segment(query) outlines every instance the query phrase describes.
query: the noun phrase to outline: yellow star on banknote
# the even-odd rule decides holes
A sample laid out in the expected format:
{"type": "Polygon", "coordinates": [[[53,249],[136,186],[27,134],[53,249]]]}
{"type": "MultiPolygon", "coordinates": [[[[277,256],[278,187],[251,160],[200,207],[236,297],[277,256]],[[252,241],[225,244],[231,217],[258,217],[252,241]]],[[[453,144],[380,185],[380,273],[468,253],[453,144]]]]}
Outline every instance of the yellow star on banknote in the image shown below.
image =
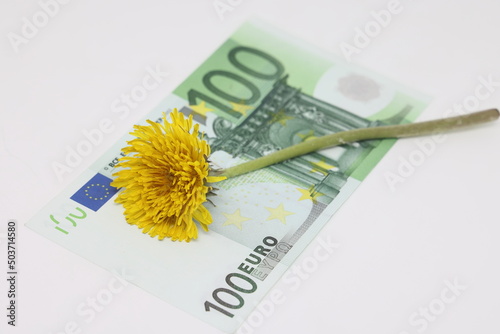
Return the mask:
{"type": "Polygon", "coordinates": [[[333,168],[335,168],[336,167],[327,163],[323,160],[316,162],[310,162],[313,166],[313,167],[310,171],[311,173],[318,172],[323,173],[321,174],[327,175],[328,173],[324,170],[329,170],[333,168]]]}
{"type": "Polygon", "coordinates": [[[267,218],[268,222],[270,220],[276,219],[280,220],[283,224],[286,224],[286,216],[288,216],[294,214],[293,212],[286,211],[283,204],[281,204],[276,208],[265,207],[270,213],[269,217],[267,218]]]}
{"type": "Polygon", "coordinates": [[[226,222],[223,223],[223,226],[232,225],[234,225],[241,230],[242,230],[242,222],[244,222],[248,220],[250,220],[250,218],[248,218],[241,216],[240,209],[238,209],[233,213],[232,214],[224,213],[222,214],[227,218],[226,222]]]}
{"type": "Polygon", "coordinates": [[[309,200],[316,201],[318,197],[325,195],[319,192],[317,192],[311,193],[311,191],[307,189],[299,188],[295,188],[302,194],[298,201],[307,200],[309,200]]]}
{"type": "Polygon", "coordinates": [[[241,114],[244,116],[246,116],[248,110],[252,109],[253,107],[249,105],[242,104],[230,102],[232,109],[232,110],[241,114]]]}
{"type": "Polygon", "coordinates": [[[278,113],[274,114],[271,120],[271,122],[278,123],[282,125],[282,126],[286,126],[286,124],[288,120],[291,120],[295,117],[289,116],[286,114],[284,109],[281,109],[278,113]]]}
{"type": "Polygon", "coordinates": [[[198,114],[202,116],[206,116],[206,113],[212,111],[214,111],[214,109],[212,109],[206,106],[206,102],[205,101],[201,101],[198,105],[190,105],[189,107],[198,114]]]}
{"type": "Polygon", "coordinates": [[[299,133],[296,135],[304,141],[310,140],[316,138],[316,136],[314,136],[314,130],[310,130],[306,133],[299,133]]]}

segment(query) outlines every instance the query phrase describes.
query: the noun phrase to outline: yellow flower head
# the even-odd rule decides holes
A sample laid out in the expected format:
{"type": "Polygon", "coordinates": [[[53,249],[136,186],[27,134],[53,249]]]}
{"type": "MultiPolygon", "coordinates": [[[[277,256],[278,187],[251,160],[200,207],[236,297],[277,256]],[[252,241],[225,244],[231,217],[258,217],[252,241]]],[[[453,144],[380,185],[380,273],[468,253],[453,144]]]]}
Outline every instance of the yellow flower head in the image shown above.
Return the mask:
{"type": "Polygon", "coordinates": [[[210,148],[206,141],[198,136],[198,123],[192,129],[192,117],[185,118],[183,114],[174,109],[170,114],[172,122],[168,122],[165,115],[163,125],[148,120],[149,125],[145,126],[136,125],[132,133],[136,138],[128,142],[128,146],[123,149],[124,154],[136,153],[120,159],[119,167],[126,168],[114,174],[117,178],[112,182],[112,186],[124,189],[120,192],[116,201],[124,206],[126,219],[129,224],[134,224],[153,237],[157,237],[161,240],[166,237],[176,240],[187,241],[197,238],[198,230],[194,220],[198,221],[204,230],[208,231],[207,226],[213,221],[210,212],[202,205],[206,200],[207,193],[212,189],[207,183],[220,181],[226,178],[209,176],[209,164],[206,160],[210,153],[210,148]]]}

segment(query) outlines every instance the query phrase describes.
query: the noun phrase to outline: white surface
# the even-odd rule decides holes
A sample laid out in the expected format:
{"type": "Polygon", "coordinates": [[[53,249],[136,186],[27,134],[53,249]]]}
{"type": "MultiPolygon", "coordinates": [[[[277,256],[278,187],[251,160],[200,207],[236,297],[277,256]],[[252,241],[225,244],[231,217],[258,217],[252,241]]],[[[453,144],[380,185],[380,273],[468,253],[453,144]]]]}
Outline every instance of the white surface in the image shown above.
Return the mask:
{"type": "MultiPolygon", "coordinates": [[[[7,37],[10,32],[20,34],[24,19],[41,11],[38,1],[4,2],[0,5],[1,83],[0,116],[1,233],[5,233],[8,219],[16,219],[20,226],[100,156],[113,143],[197,67],[241,23],[254,15],[331,53],[342,56],[339,46],[342,42],[353,43],[355,32],[373,19],[371,12],[387,8],[389,1],[226,1],[234,7],[220,18],[211,1],[72,1],[64,5],[37,34],[15,52],[7,37]],[[143,80],[147,67],[158,67],[171,74],[116,126],[60,183],[50,164],[65,160],[67,146],[74,147],[85,138],[81,131],[98,127],[101,120],[112,115],[111,103],[143,80]]],[[[330,239],[341,245],[330,257],[317,258],[319,242],[313,242],[294,267],[272,291],[281,298],[269,298],[248,333],[396,333],[499,333],[500,295],[500,234],[497,190],[500,185],[500,124],[492,124],[467,132],[451,134],[401,183],[392,190],[385,178],[389,172],[396,172],[402,161],[418,154],[417,139],[400,140],[317,238],[324,241],[330,239]],[[418,312],[429,306],[441,314],[429,318],[426,329],[418,312]],[[468,287],[453,299],[445,280],[468,287]],[[416,323],[412,325],[408,319],[417,311],[416,323]]],[[[493,0],[438,2],[401,0],[402,9],[353,61],[436,98],[419,120],[443,117],[446,111],[475,93],[479,76],[500,82],[500,49],[498,42],[500,2],[493,0]]],[[[220,333],[212,327],[129,284],[113,296],[113,300],[89,322],[76,309],[116,283],[114,276],[22,226],[19,230],[18,327],[7,327],[4,311],[0,315],[1,333],[61,333],[73,322],[79,323],[81,333],[220,333]]],[[[500,86],[482,100],[477,110],[500,106],[500,86]]],[[[0,304],[7,303],[5,278],[0,280],[0,304]]],[[[6,268],[5,239],[1,239],[0,267],[6,268]]]]}

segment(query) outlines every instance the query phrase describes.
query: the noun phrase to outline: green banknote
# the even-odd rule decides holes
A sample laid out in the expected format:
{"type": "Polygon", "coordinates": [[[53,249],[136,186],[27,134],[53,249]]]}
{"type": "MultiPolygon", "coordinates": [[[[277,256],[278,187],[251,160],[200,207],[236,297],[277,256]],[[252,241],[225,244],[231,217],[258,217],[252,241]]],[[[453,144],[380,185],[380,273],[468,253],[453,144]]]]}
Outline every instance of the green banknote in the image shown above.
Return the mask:
{"type": "MultiPolygon", "coordinates": [[[[127,134],[28,223],[29,227],[66,248],[113,272],[125,272],[132,283],[226,332],[234,332],[282,275],[391,147],[395,140],[378,140],[345,145],[298,157],[264,169],[218,183],[214,206],[208,205],[214,219],[209,233],[201,232],[197,240],[187,243],[153,239],[125,221],[122,207],[113,201],[119,190],[110,186],[122,148],[131,137],[127,134]]],[[[225,168],[322,135],[356,128],[412,122],[425,107],[428,99],[367,70],[347,64],[268,27],[260,22],[249,22],[242,26],[178,87],[144,118],[157,121],[175,107],[186,115],[192,115],[212,147],[211,160],[216,167],[225,168]]]]}

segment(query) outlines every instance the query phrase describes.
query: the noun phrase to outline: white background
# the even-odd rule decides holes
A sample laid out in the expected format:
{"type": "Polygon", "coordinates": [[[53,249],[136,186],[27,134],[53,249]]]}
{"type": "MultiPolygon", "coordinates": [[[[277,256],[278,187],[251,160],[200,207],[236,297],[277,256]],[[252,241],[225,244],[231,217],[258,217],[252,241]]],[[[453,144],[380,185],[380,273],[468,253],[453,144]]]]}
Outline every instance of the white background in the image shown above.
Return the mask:
{"type": "MultiPolygon", "coordinates": [[[[8,333],[62,333],[75,321],[81,333],[219,333],[219,331],[129,284],[87,324],[75,309],[107,288],[115,276],[23,227],[27,220],[91,164],[144,115],[177,86],[244,21],[255,16],[338,57],[343,57],[339,44],[353,44],[357,28],[363,29],[373,18],[370,12],[387,8],[389,1],[289,1],[228,1],[233,9],[219,15],[212,1],[94,1],[73,0],[59,7],[58,12],[32,37],[16,48],[9,42],[8,33],[21,34],[25,16],[29,21],[42,9],[37,1],[3,1],[0,7],[1,88],[0,109],[0,178],[1,266],[5,268],[6,222],[15,218],[19,224],[18,251],[19,268],[17,328],[6,326],[5,307],[1,306],[0,328],[8,333]],[[86,139],[81,131],[95,129],[103,118],[117,119],[110,109],[113,101],[140,84],[148,66],[171,74],[125,118],[115,122],[115,126],[81,163],[58,180],[52,168],[53,161],[63,162],[69,148],[86,139]]],[[[461,333],[500,333],[500,228],[498,214],[500,175],[500,128],[498,123],[450,135],[392,188],[386,180],[388,173],[397,173],[403,162],[422,154],[417,139],[400,140],[298,260],[295,269],[273,289],[284,294],[277,303],[254,316],[249,331],[256,333],[461,333]],[[317,259],[319,240],[331,239],[341,245],[329,256],[317,259]],[[443,303],[441,295],[452,297],[444,281],[457,282],[466,288],[451,302],[443,303]],[[431,306],[427,320],[418,314],[431,306]],[[416,325],[408,322],[412,315],[421,321],[416,325]]],[[[457,1],[450,2],[400,0],[401,9],[371,42],[352,57],[352,61],[435,97],[419,120],[441,118],[453,105],[472,101],[481,76],[497,82],[490,97],[481,100],[477,110],[500,106],[500,48],[498,44],[500,2],[495,0],[457,1]]],[[[0,304],[7,303],[5,278],[0,279],[0,304]]]]}

